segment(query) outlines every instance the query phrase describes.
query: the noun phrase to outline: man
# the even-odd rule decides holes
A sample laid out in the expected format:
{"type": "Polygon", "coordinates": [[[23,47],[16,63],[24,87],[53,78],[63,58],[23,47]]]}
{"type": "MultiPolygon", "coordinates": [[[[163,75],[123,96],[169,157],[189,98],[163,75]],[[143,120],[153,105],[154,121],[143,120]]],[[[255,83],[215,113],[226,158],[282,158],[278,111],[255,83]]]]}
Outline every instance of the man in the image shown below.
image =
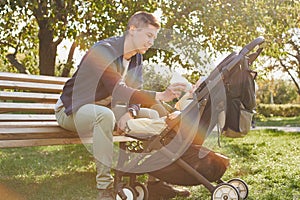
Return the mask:
{"type": "MultiPolygon", "coordinates": [[[[165,101],[167,102],[179,97],[186,87],[184,84],[176,83],[171,85],[163,92],[158,92],[142,90],[142,56],[153,44],[157,36],[160,26],[157,20],[152,14],[145,12],[136,12],[129,20],[126,33],[122,36],[105,39],[97,43],[86,53],[73,76],[65,84],[62,94],[55,107],[56,116],[57,120],[61,127],[73,131],[77,131],[80,137],[84,137],[88,134],[93,134],[93,152],[96,162],[97,173],[96,178],[99,194],[98,199],[105,200],[110,200],[115,199],[113,184],[113,178],[110,172],[113,154],[113,133],[115,126],[115,116],[110,108],[118,104],[126,104],[128,109],[126,113],[120,117],[117,123],[119,129],[124,130],[126,125],[127,120],[134,118],[140,111],[140,104],[144,103],[149,105],[154,104],[158,101],[165,101]]],[[[164,186],[162,183],[157,186],[164,186]]]]}

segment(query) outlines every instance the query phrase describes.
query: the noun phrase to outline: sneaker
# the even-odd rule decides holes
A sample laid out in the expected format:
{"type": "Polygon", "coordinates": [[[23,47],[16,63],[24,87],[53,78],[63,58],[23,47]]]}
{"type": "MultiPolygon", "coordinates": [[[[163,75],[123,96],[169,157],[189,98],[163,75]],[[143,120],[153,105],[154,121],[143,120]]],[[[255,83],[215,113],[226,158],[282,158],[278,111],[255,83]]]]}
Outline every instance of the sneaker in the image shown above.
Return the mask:
{"type": "Polygon", "coordinates": [[[190,192],[188,190],[176,188],[162,181],[158,181],[156,182],[148,182],[147,188],[149,193],[149,200],[165,200],[173,198],[177,196],[178,197],[186,197],[190,196],[190,192]]]}
{"type": "Polygon", "coordinates": [[[99,189],[99,191],[98,195],[97,200],[114,200],[116,199],[116,195],[113,189],[99,189]]]}

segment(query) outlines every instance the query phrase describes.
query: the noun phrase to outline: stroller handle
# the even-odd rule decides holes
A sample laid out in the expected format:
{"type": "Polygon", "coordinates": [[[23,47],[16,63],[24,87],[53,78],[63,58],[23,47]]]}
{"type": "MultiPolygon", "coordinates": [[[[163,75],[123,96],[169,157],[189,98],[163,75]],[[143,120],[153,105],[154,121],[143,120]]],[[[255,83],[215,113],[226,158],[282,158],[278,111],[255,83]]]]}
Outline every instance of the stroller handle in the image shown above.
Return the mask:
{"type": "MultiPolygon", "coordinates": [[[[262,36],[255,39],[251,42],[243,47],[242,49],[236,57],[231,61],[227,64],[227,67],[222,69],[222,70],[224,74],[228,72],[229,71],[231,71],[234,66],[245,56],[257,46],[261,44],[266,40],[262,36]]],[[[261,49],[257,51],[257,55],[254,59],[258,56],[262,49],[261,49]]]]}
{"type": "Polygon", "coordinates": [[[244,47],[241,51],[242,54],[245,55],[249,52],[251,51],[257,46],[261,44],[265,41],[264,37],[261,36],[255,39],[251,42],[245,46],[244,47]]]}

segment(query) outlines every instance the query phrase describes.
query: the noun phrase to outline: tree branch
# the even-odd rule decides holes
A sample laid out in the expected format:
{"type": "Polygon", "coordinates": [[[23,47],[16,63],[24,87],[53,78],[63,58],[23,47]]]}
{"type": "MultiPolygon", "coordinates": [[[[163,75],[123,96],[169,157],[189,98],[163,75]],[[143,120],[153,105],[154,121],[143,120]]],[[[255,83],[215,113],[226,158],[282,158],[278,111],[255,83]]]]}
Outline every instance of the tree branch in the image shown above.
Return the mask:
{"type": "Polygon", "coordinates": [[[67,61],[65,65],[64,66],[61,76],[64,77],[68,77],[73,66],[73,57],[75,50],[77,46],[77,43],[75,42],[73,42],[69,52],[67,61]]]}
{"type": "Polygon", "coordinates": [[[15,49],[16,49],[16,47],[9,43],[4,41],[0,41],[0,44],[6,46],[11,47],[15,49]]]}
{"type": "Polygon", "coordinates": [[[280,63],[285,70],[289,75],[297,88],[297,92],[299,96],[300,94],[300,86],[297,82],[293,76],[290,72],[287,66],[283,64],[282,60],[280,59],[279,58],[280,63]]]}
{"type": "MultiPolygon", "coordinates": [[[[292,45],[294,50],[297,52],[297,55],[300,55],[300,48],[296,45],[294,41],[290,40],[287,42],[292,45]]],[[[292,55],[296,58],[298,57],[296,56],[292,55]]],[[[300,64],[300,60],[297,59],[299,62],[300,64]]]]}
{"type": "Polygon", "coordinates": [[[25,66],[19,62],[16,58],[16,55],[14,54],[7,54],[6,57],[13,66],[16,67],[17,70],[21,73],[30,74],[28,70],[26,70],[25,66]]]}
{"type": "Polygon", "coordinates": [[[53,42],[53,45],[57,46],[62,42],[64,38],[63,37],[59,37],[56,41],[53,42]]]}
{"type": "Polygon", "coordinates": [[[298,61],[297,55],[291,54],[293,53],[286,52],[287,54],[297,59],[298,61]]]}

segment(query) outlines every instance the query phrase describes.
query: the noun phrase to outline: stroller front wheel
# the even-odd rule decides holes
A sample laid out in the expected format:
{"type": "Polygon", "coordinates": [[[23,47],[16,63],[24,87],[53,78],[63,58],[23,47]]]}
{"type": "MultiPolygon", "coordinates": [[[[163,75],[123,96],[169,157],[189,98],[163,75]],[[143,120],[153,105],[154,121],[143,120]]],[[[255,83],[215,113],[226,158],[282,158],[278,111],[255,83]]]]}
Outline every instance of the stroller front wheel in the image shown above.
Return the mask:
{"type": "Polygon", "coordinates": [[[239,194],[242,199],[246,199],[248,196],[249,190],[247,185],[246,182],[241,179],[237,178],[236,178],[229,180],[228,183],[236,187],[239,192],[239,194]]]}
{"type": "Polygon", "coordinates": [[[118,191],[116,198],[116,200],[135,200],[137,199],[135,191],[131,187],[127,186],[123,186],[125,187],[122,187],[121,191],[118,191]]]}
{"type": "Polygon", "coordinates": [[[238,190],[232,185],[228,183],[222,183],[218,185],[217,185],[212,194],[211,199],[214,200],[239,200],[240,198],[238,190]]]}

